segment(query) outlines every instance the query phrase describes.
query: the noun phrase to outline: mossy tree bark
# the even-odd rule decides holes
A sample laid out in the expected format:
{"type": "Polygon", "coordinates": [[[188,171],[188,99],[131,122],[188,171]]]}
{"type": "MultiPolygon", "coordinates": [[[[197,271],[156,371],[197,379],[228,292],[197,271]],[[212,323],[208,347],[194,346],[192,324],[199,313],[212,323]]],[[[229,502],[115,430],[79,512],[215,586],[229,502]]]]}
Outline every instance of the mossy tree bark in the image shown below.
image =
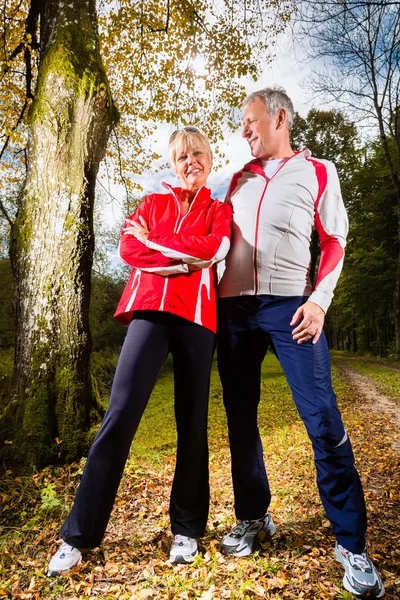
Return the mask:
{"type": "Polygon", "coordinates": [[[87,434],[96,405],[89,370],[91,343],[88,319],[92,257],[94,244],[92,219],[96,176],[112,125],[118,118],[100,55],[95,0],[31,0],[40,2],[41,34],[41,50],[37,86],[29,117],[28,171],[24,187],[20,197],[18,214],[12,230],[11,255],[15,283],[16,335],[14,399],[2,419],[1,430],[13,423],[6,436],[13,443],[6,446],[14,459],[36,466],[44,465],[59,459],[69,461],[79,458],[87,447],[87,434]]]}

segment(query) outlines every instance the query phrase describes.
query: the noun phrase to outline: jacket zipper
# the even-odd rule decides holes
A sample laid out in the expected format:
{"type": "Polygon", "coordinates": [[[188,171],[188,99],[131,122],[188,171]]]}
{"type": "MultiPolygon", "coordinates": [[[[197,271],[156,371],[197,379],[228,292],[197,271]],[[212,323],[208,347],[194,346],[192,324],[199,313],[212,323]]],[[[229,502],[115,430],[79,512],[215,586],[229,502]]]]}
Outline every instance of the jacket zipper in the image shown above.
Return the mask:
{"type": "Polygon", "coordinates": [[[269,181],[266,181],[265,185],[257,210],[256,221],[255,234],[254,249],[253,258],[254,280],[254,295],[258,295],[258,283],[257,260],[257,250],[259,227],[259,221],[261,206],[264,196],[268,186],[269,181]]]}
{"type": "Polygon", "coordinates": [[[172,189],[168,187],[168,188],[170,192],[174,198],[177,205],[178,211],[178,217],[177,217],[173,232],[178,233],[181,227],[182,223],[185,218],[189,213],[191,210],[198,195],[202,188],[203,187],[199,188],[199,189],[194,198],[190,206],[189,205],[189,209],[185,215],[183,215],[181,221],[180,218],[181,204],[179,200],[172,189]]]}
{"type": "MultiPolygon", "coordinates": [[[[263,192],[258,205],[256,219],[255,237],[254,246],[253,260],[254,278],[254,295],[258,295],[258,278],[257,255],[257,247],[259,235],[259,225],[261,206],[263,200],[268,186],[271,181],[292,158],[301,152],[296,152],[293,156],[288,158],[278,169],[271,178],[267,179],[263,192]]],[[[271,284],[270,286],[270,293],[271,291],[271,284]]]]}
{"type": "MultiPolygon", "coordinates": [[[[178,233],[181,227],[182,223],[187,216],[190,212],[196,200],[198,195],[202,188],[199,188],[199,189],[190,205],[188,210],[186,214],[182,216],[182,218],[179,223],[175,231],[173,232],[178,233]]],[[[179,209],[180,209],[180,205],[179,204],[179,209]]],[[[179,222],[179,218],[178,216],[178,220],[179,222]]],[[[180,214],[180,210],[179,211],[180,214]]]]}

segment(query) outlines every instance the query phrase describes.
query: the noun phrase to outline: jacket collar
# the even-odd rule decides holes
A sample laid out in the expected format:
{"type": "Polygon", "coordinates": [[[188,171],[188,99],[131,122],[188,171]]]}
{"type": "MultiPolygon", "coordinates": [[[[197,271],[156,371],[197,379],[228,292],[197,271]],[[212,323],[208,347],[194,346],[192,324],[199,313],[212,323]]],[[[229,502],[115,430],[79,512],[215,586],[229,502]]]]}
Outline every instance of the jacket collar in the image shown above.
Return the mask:
{"type": "MultiPolygon", "coordinates": [[[[209,199],[211,195],[211,190],[203,185],[198,191],[194,198],[193,202],[196,201],[196,203],[203,202],[209,199]]],[[[179,194],[182,189],[181,187],[174,187],[166,182],[162,182],[162,186],[165,188],[176,197],[178,198],[179,194]]]]}
{"type": "MultiPolygon", "coordinates": [[[[262,165],[262,161],[260,158],[256,158],[244,165],[243,171],[251,171],[260,175],[266,179],[266,176],[262,165]]],[[[299,159],[300,158],[304,158],[312,155],[309,149],[305,148],[304,150],[296,151],[293,156],[289,158],[286,162],[299,159]]]]}

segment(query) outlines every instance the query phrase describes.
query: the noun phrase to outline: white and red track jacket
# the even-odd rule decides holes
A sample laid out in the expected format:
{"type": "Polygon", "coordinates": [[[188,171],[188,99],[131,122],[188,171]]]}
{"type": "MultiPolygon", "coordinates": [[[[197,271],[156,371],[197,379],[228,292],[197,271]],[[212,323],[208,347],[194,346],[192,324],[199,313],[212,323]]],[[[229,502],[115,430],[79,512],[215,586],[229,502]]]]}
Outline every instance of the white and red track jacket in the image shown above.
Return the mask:
{"type": "Polygon", "coordinates": [[[226,257],[230,244],[232,209],[230,205],[211,198],[209,190],[204,187],[200,189],[192,202],[186,216],[182,212],[182,205],[178,196],[180,188],[173,188],[167,184],[162,183],[169,191],[165,194],[152,194],[146,197],[135,212],[130,218],[140,223],[139,216],[144,217],[150,232],[145,245],[123,229],[120,240],[119,251],[120,257],[133,268],[115,314],[116,318],[127,325],[131,321],[133,310],[153,310],[170,312],[203,326],[216,332],[216,263],[226,257]]]}
{"type": "Polygon", "coordinates": [[[335,166],[330,161],[311,158],[310,150],[304,150],[289,158],[269,180],[266,175],[259,159],[251,161],[233,177],[226,200],[234,209],[231,249],[226,258],[224,271],[218,293],[219,297],[263,294],[283,296],[306,296],[326,311],[330,305],[335,287],[342,268],[348,226],[348,222],[335,166]],[[321,252],[316,287],[312,290],[309,277],[311,233],[314,225],[319,233],[321,252]]]}

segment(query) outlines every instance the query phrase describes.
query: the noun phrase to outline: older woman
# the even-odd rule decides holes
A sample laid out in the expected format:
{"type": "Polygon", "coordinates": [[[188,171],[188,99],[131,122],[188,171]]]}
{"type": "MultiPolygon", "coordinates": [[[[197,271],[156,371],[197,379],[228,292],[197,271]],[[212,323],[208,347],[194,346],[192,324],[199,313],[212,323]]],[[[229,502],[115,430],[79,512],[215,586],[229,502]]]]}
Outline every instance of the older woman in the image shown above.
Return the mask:
{"type": "Polygon", "coordinates": [[[216,328],[216,263],[224,258],[228,250],[232,215],[230,205],[213,200],[205,185],[212,166],[212,155],[208,139],[195,127],[186,127],[171,136],[169,146],[172,166],[181,183],[181,188],[163,184],[168,192],[147,196],[133,215],[127,221],[121,235],[120,255],[133,269],[116,312],[116,318],[129,325],[116,370],[109,405],[101,427],[90,451],[73,507],[61,530],[63,542],[49,564],[48,576],[53,576],[69,570],[81,562],[81,550],[97,547],[104,536],[131,443],[159,374],[169,352],[173,355],[175,390],[175,412],[178,438],[175,473],[170,498],[170,516],[173,539],[170,554],[170,562],[191,562],[198,552],[196,538],[203,536],[208,516],[209,500],[207,424],[209,383],[216,328]]]}

